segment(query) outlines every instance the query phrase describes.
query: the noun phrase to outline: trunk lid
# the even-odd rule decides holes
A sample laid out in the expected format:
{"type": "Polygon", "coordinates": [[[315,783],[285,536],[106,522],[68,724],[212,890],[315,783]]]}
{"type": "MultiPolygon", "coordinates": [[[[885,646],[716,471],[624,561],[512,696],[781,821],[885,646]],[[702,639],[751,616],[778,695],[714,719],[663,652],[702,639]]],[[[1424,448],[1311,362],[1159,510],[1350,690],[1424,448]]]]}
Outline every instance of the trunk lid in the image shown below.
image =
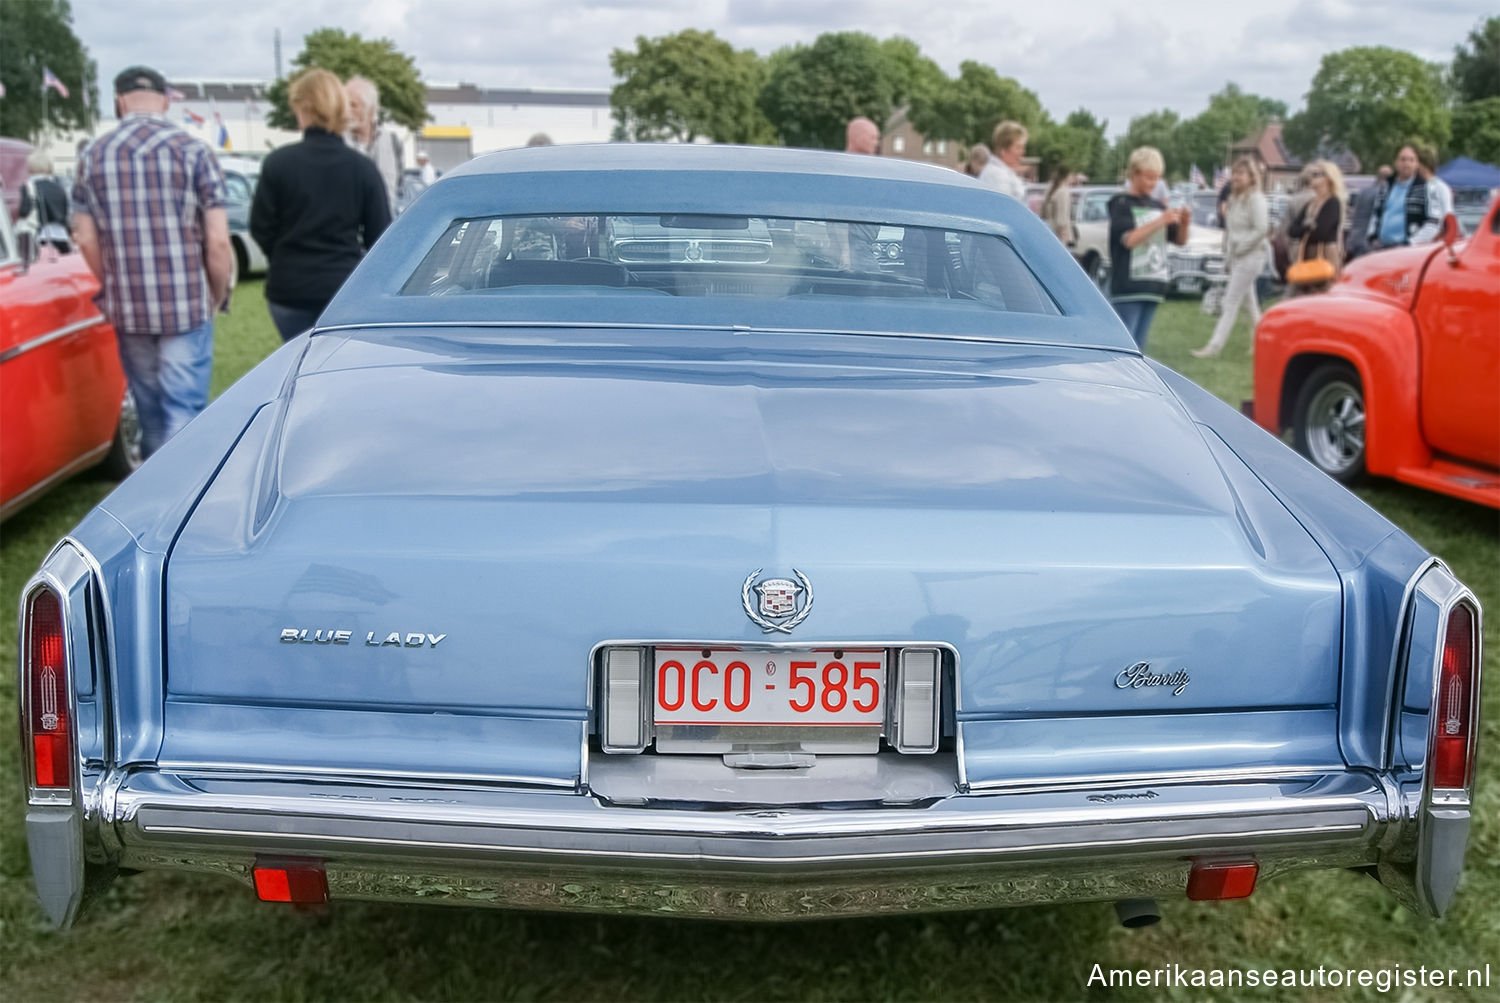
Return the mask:
{"type": "MultiPolygon", "coordinates": [[[[817,592],[817,608],[797,630],[797,642],[948,642],[959,652],[957,718],[971,730],[970,771],[999,779],[1038,768],[1002,751],[1022,725],[1069,749],[1092,747],[1098,716],[1151,718],[1164,742],[1239,727],[1225,711],[1272,714],[1291,737],[1317,712],[1318,757],[1332,756],[1340,610],[1339,579],[1313,541],[1215,437],[1196,426],[1138,356],[1081,349],[810,335],[531,331],[320,335],[283,407],[262,412],[195,511],[171,554],[168,576],[167,745],[183,760],[223,756],[223,729],[237,729],[236,753],[254,762],[311,759],[343,768],[409,769],[566,782],[577,774],[587,717],[590,650],[602,640],[764,641],[740,604],[745,575],[806,573],[817,592]],[[306,738],[294,754],[274,731],[294,719],[306,738]],[[1134,678],[1183,672],[1189,685],[1139,686],[1134,678]]],[[[1290,739],[1220,752],[1270,762],[1313,755],[1290,739]]]]}

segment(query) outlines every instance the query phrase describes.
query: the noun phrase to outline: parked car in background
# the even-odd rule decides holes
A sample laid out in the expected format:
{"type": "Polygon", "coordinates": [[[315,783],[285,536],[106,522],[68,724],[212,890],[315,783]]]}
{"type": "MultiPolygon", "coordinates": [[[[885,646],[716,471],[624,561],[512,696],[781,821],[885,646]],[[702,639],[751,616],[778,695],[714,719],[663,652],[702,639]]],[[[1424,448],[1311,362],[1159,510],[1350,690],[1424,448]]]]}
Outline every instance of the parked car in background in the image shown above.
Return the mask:
{"type": "Polygon", "coordinates": [[[1226,283],[1228,278],[1224,263],[1224,231],[1218,216],[1216,191],[1197,191],[1183,196],[1182,200],[1191,211],[1192,218],[1187,245],[1168,244],[1167,252],[1171,276],[1171,291],[1182,295],[1201,295],[1226,283]]]}
{"type": "Polygon", "coordinates": [[[68,534],[23,591],[21,714],[31,869],[48,916],[65,925],[119,868],[210,871],[274,903],[367,899],[772,920],[1112,899],[1131,924],[1154,917],[1152,898],[1232,899],[1314,868],[1364,869],[1422,916],[1448,908],[1463,866],[1473,793],[1480,609],[1472,594],[1423,547],[1209,393],[1142,356],[1112,310],[1041,221],[1015,201],[932,165],[778,148],[623,144],[507,151],[471,161],[437,182],[365,257],[318,321],[230,388],[68,534]],[[771,254],[629,257],[610,233],[767,235],[771,254]],[[516,256],[519,236],[560,218],[587,221],[553,260],[516,256]],[[852,251],[869,237],[900,243],[900,270],[852,251]]]}
{"type": "MultiPolygon", "coordinates": [[[[60,253],[51,246],[18,240],[9,211],[0,206],[0,386],[0,520],[38,499],[47,489],[79,471],[102,464],[110,475],[123,478],[141,463],[139,421],[121,368],[114,330],[93,302],[100,286],[78,252],[60,253]]],[[[22,163],[29,149],[19,152],[22,163]]]]}
{"type": "Polygon", "coordinates": [[[229,229],[236,262],[235,282],[254,274],[263,274],[269,265],[264,253],[249,232],[249,216],[260,171],[260,161],[252,158],[220,155],[219,162],[225,180],[229,229]]]}
{"type": "Polygon", "coordinates": [[[1471,238],[1463,239],[1451,214],[1441,243],[1373,252],[1350,263],[1327,294],[1285,300],[1267,313],[1255,333],[1255,421],[1276,434],[1290,430],[1297,448],[1330,477],[1349,484],[1368,472],[1500,508],[1500,262],[1500,202],[1496,200],[1471,238]]]}
{"type": "Polygon", "coordinates": [[[1109,249],[1109,220],[1108,203],[1111,197],[1122,189],[1117,185],[1091,185],[1087,186],[1075,186],[1072,193],[1075,240],[1070,246],[1070,251],[1094,284],[1107,295],[1111,265],[1109,249]]]}
{"type": "Polygon", "coordinates": [[[403,213],[428,186],[421,178],[421,171],[416,168],[406,168],[401,172],[397,187],[397,195],[395,203],[395,216],[403,213]]]}

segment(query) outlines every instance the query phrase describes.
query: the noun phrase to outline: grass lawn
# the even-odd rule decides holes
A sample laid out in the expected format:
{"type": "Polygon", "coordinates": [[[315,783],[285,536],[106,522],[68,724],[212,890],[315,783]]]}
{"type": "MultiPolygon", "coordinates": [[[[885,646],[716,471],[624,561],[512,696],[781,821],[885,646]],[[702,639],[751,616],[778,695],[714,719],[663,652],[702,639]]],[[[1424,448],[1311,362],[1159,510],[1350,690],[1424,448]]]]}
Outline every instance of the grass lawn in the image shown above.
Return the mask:
{"type": "MultiPolygon", "coordinates": [[[[996,999],[1493,999],[1500,990],[1500,688],[1494,680],[1500,643],[1500,522],[1491,510],[1387,483],[1374,483],[1359,494],[1449,563],[1487,607],[1484,718],[1479,797],[1464,886],[1449,917],[1432,924],[1404,912],[1372,879],[1349,872],[1319,872],[1268,883],[1250,899],[1229,903],[1162,902],[1164,922],[1146,930],[1122,930],[1107,903],[934,916],[770,926],[532,914],[340,902],[325,919],[256,902],[248,888],[207,876],[149,873],[119,880],[72,931],[52,932],[34,902],[24,837],[16,741],[0,735],[0,851],[0,999],[35,999],[996,999]],[[1159,967],[1269,969],[1493,966],[1491,990],[1413,989],[1381,994],[1374,988],[1303,990],[1108,989],[1087,984],[1095,963],[1107,969],[1159,967]]],[[[14,707],[17,593],[53,543],[110,489],[109,483],[86,476],[73,479],[0,528],[0,703],[14,707]]],[[[1212,322],[1192,300],[1164,304],[1151,335],[1152,354],[1236,405],[1251,392],[1248,325],[1242,322],[1221,358],[1201,361],[1188,353],[1206,341],[1212,322]]],[[[278,344],[257,281],[241,287],[218,333],[214,382],[216,393],[278,344]]]]}

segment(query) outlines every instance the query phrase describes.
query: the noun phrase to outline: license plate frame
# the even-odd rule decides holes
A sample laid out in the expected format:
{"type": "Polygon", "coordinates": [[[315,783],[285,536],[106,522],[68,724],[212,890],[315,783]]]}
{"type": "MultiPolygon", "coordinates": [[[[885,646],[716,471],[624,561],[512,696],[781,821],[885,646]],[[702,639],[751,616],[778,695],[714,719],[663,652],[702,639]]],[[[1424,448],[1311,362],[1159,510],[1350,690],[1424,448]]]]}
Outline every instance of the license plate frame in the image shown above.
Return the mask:
{"type": "Polygon", "coordinates": [[[895,653],[882,645],[812,645],[769,648],[715,644],[694,646],[666,645],[652,647],[650,714],[658,753],[720,754],[751,749],[779,749],[832,754],[872,754],[878,751],[886,726],[895,653]]]}

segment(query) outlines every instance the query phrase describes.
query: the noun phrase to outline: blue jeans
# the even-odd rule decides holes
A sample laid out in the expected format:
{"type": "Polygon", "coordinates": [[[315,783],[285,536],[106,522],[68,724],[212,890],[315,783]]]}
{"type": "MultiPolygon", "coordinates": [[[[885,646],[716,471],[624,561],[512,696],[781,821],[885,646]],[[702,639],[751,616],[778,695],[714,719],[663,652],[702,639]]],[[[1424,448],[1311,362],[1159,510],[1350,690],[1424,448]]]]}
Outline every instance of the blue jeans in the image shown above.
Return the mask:
{"type": "Polygon", "coordinates": [[[285,305],[267,301],[269,313],[283,341],[288,341],[312,327],[322,312],[321,308],[309,309],[285,305]]]}
{"type": "Polygon", "coordinates": [[[144,456],[151,455],[201,411],[207,404],[211,377],[214,327],[212,318],[198,327],[178,335],[139,334],[116,332],[123,369],[138,410],[144,456]]]}
{"type": "Polygon", "coordinates": [[[1150,300],[1132,300],[1116,301],[1112,300],[1111,305],[1123,322],[1141,351],[1145,351],[1148,332],[1160,301],[1150,300]]]}

